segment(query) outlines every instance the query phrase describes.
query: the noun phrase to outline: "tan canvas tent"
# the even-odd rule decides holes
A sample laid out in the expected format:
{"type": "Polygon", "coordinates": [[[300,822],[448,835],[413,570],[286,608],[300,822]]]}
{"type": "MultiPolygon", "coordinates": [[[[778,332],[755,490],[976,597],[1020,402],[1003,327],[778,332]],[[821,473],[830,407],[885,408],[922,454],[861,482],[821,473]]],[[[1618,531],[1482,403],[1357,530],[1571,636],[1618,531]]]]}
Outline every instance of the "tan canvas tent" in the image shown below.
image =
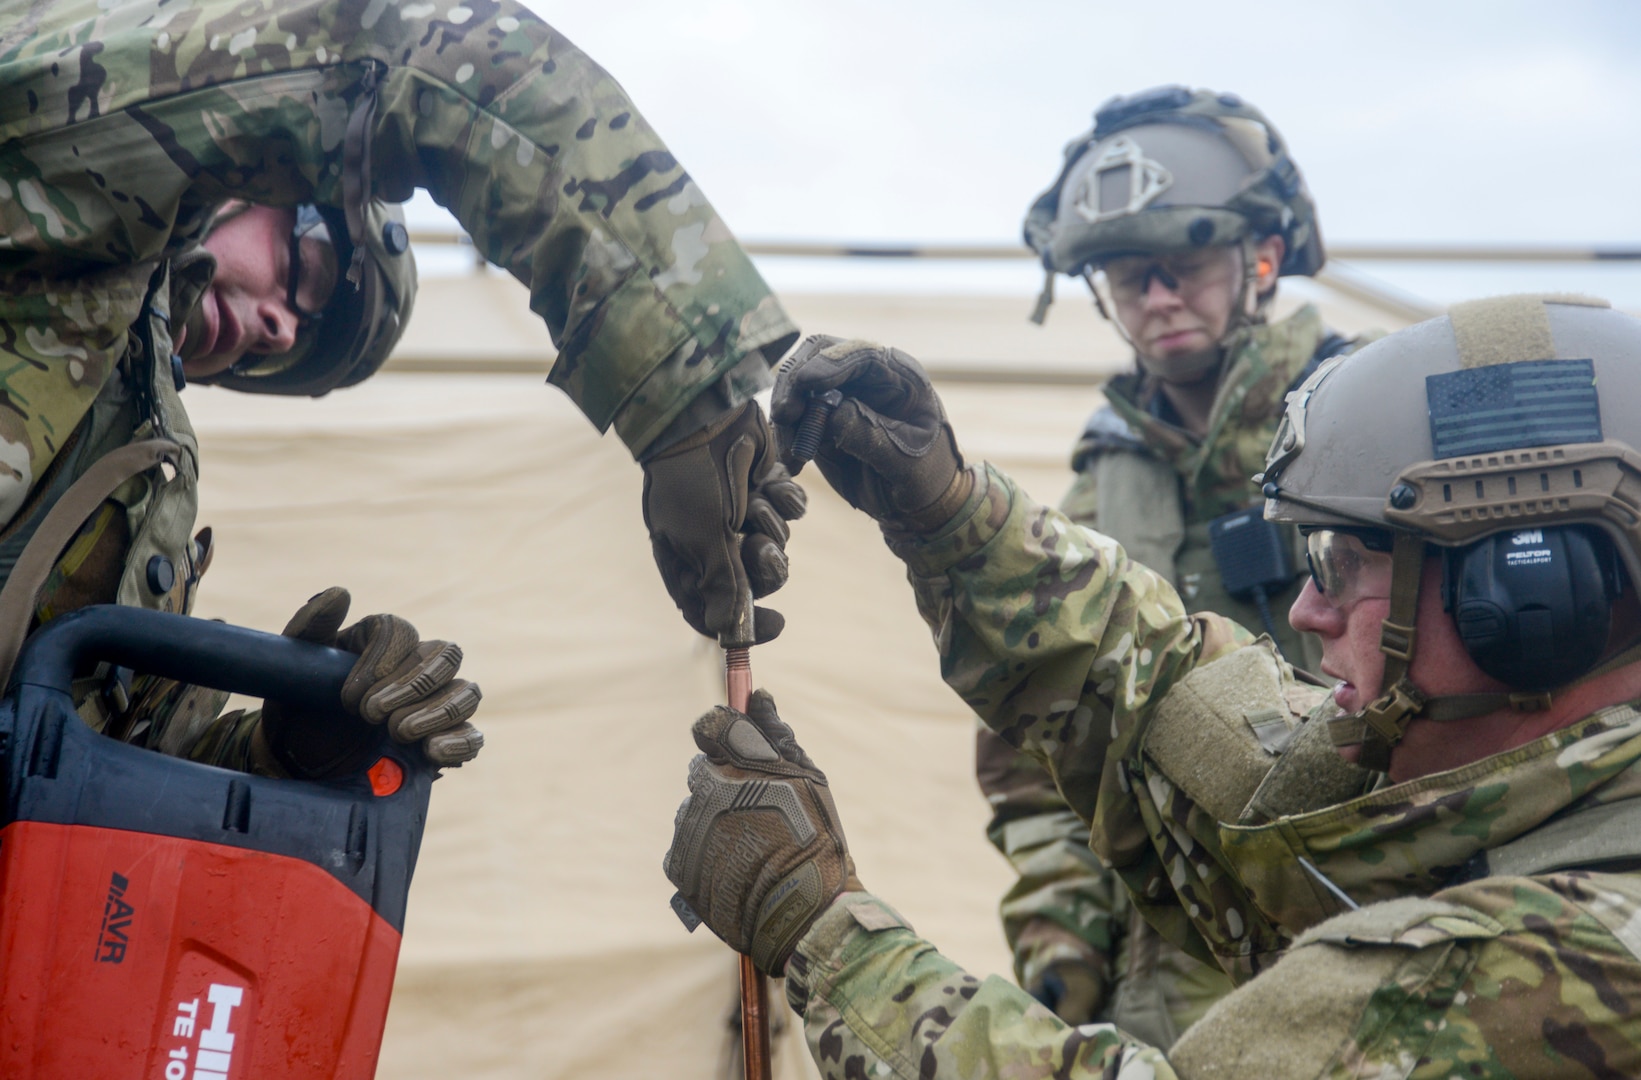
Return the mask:
{"type": "MultiPolygon", "coordinates": [[[[202,522],[216,527],[218,551],[198,613],[275,631],[304,599],[330,583],[353,589],[356,614],[389,609],[409,617],[425,634],[459,640],[486,696],[477,721],[489,740],[481,758],[436,784],[381,1061],[382,1078],[722,1077],[734,958],[705,929],[688,936],[666,905],[671,889],[659,869],[692,750],[689,722],[722,694],[718,651],[684,627],[661,588],[639,520],[640,473],[614,438],[600,440],[564,397],[541,383],[551,355],[510,279],[494,274],[428,282],[398,363],[402,370],[312,403],[192,388],[185,396],[202,438],[202,522]]],[[[811,514],[794,530],[791,584],[772,601],[789,619],[780,641],[753,651],[753,670],[831,779],[862,877],[953,958],[978,973],[1009,973],[994,909],[1008,874],[981,834],[987,812],[972,781],[972,718],[938,680],[933,649],[898,568],[869,521],[852,511],[810,472],[811,514]]],[[[1024,322],[1031,298],[792,297],[789,305],[806,330],[870,334],[919,352],[935,371],[967,454],[996,461],[1042,500],[1056,500],[1070,478],[1064,460],[1075,433],[1098,400],[1094,377],[1126,362],[1114,336],[1080,304],[1058,304],[1045,331],[1024,322]]],[[[1341,300],[1325,312],[1343,330],[1396,321],[1383,311],[1341,300]]],[[[777,1054],[777,1075],[796,1077],[812,1071],[796,1031],[788,1030],[777,1054]]]]}

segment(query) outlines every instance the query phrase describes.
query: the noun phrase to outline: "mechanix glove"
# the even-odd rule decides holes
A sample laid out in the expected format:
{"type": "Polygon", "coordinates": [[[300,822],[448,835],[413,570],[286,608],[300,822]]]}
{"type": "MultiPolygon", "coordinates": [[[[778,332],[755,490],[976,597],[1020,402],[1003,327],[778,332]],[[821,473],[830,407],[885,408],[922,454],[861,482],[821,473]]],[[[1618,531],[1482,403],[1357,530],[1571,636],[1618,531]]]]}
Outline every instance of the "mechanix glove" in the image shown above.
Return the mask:
{"type": "Polygon", "coordinates": [[[482,696],[477,684],[455,678],[463,655],[455,643],[420,640],[414,627],[402,618],[386,614],[369,616],[341,630],[351,599],[346,589],[333,587],[315,596],[292,617],[283,634],[359,654],[342,691],[342,706],[361,721],[353,724],[295,713],[273,699],[264,702],[260,748],[288,775],[305,778],[341,775],[365,764],[377,741],[376,725],[385,725],[389,735],[401,744],[419,743],[429,761],[438,766],[457,766],[477,756],[484,736],[468,722],[482,696]]]}
{"type": "MultiPolygon", "coordinates": [[[[786,522],[801,517],[806,509],[806,495],[776,458],[770,428],[758,404],[751,401],[644,462],[643,514],[664,584],[689,625],[699,633],[715,637],[734,630],[740,623],[745,594],[762,597],[783,586],[789,567],[784,548],[790,532],[786,522]]],[[[755,643],[765,643],[779,634],[785,622],[776,610],[754,608],[755,643]]]]}
{"type": "Polygon", "coordinates": [[[825,777],[796,742],[792,730],[778,718],[772,696],[761,690],[752,693],[746,715],[722,705],[699,718],[692,731],[701,753],[690,763],[689,794],[676,813],[674,839],[664,861],[664,870],[690,909],[733,949],[751,956],[758,970],[778,978],[798,941],[841,892],[861,890],[825,777]]]}
{"type": "Polygon", "coordinates": [[[833,389],[843,394],[822,431],[816,459],[826,480],[851,504],[891,529],[923,533],[946,523],[964,503],[972,486],[951,428],[925,370],[903,351],[866,342],[819,335],[807,339],[782,366],[775,384],[771,410],[786,465],[796,467],[790,453],[805,413],[820,394],[833,389]]]}

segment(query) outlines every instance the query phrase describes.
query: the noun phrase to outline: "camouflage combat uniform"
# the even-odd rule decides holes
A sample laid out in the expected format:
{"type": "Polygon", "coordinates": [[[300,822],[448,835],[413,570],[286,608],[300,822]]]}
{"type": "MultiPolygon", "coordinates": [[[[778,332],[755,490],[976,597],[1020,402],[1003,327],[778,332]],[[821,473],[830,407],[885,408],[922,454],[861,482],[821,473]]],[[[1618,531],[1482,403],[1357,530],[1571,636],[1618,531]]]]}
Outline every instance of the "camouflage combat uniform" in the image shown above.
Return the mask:
{"type": "Polygon", "coordinates": [[[8,573],[48,506],[104,452],[139,439],[168,438],[182,450],[165,474],[156,468],[126,484],[86,525],[45,590],[40,617],[96,600],[184,611],[208,554],[208,537],[192,540],[198,448],[172,379],[172,337],[204,287],[190,259],[215,208],[231,196],[274,206],[313,201],[339,207],[359,143],[367,147],[369,195],[396,202],[423,186],[456,215],[482,254],[525,283],[559,350],[548,380],[565,390],[600,431],[612,427],[637,455],[695,408],[714,414],[768,385],[768,368],[796,331],[697,186],[606,73],[528,10],[514,3],[410,5],[381,0],[295,2],[39,0],[0,15],[0,442],[0,572],[8,573]],[[349,141],[349,125],[362,116],[369,138],[349,141]]]}
{"type": "Polygon", "coordinates": [[[1299,682],[1271,649],[1219,615],[1188,616],[1175,591],[1106,538],[1032,502],[998,471],[986,469],[967,505],[939,535],[897,545],[940,649],[946,679],[1002,736],[1049,761],[1071,807],[1093,822],[1092,846],[1116,868],[1155,926],[1199,955],[1214,957],[1244,985],[1225,998],[1165,1056],[1110,1026],[1068,1027],[1005,980],[978,981],[951,964],[870,893],[845,893],[807,933],[787,967],[789,998],[804,1016],[812,1050],[825,1076],[982,1077],[1615,1077],[1641,1075],[1641,843],[1641,711],[1619,704],[1528,744],[1451,771],[1369,791],[1371,775],[1338,759],[1325,728],[1332,697],[1299,682]],[[1591,849],[1590,836],[1618,837],[1623,851],[1591,849]]]}
{"type": "MultiPolygon", "coordinates": [[[[1256,605],[1228,595],[1208,544],[1207,527],[1214,517],[1252,505],[1258,496],[1249,478],[1259,471],[1283,413],[1285,395],[1315,364],[1356,344],[1327,331],[1316,309],[1306,305],[1283,321],[1240,328],[1227,343],[1228,364],[1201,441],[1164,418],[1165,401],[1155,381],[1137,372],[1115,378],[1104,388],[1108,404],[1093,415],[1072,456],[1076,478],[1059,509],[1077,524],[1106,529],[1135,560],[1168,573],[1190,611],[1214,611],[1248,627],[1261,625],[1256,605]]],[[[1069,930],[1106,963],[1096,1018],[1114,1023],[1151,1043],[1166,1047],[1232,987],[1224,974],[1161,940],[1132,907],[1120,882],[1098,862],[1088,846],[1088,823],[1067,806],[1046,769],[981,725],[977,733],[977,777],[994,813],[987,834],[1020,876],[999,908],[1021,986],[1040,986],[1043,971],[1057,962],[1087,963],[1088,952],[1056,931],[1069,930]]],[[[1303,582],[1296,562],[1294,582],[1269,600],[1283,653],[1298,660],[1315,642],[1292,630],[1283,617],[1303,582]]]]}

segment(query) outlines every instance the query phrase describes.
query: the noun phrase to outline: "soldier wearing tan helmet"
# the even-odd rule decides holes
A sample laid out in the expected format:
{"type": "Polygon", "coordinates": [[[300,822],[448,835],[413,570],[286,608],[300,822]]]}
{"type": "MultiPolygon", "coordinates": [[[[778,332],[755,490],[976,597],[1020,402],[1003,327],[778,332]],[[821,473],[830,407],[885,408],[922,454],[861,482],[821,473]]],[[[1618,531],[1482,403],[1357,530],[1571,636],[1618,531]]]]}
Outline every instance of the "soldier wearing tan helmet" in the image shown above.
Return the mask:
{"type": "MultiPolygon", "coordinates": [[[[118,2],[45,0],[0,34],[0,80],[10,92],[0,118],[0,345],[7,358],[0,438],[0,668],[10,661],[30,625],[94,601],[186,611],[211,554],[209,530],[194,534],[198,450],[180,394],[188,378],[244,391],[317,396],[358,383],[380,368],[408,320],[417,280],[399,205],[421,186],[456,215],[481,253],[526,284],[559,349],[549,375],[601,431],[613,427],[645,469],[644,518],[667,589],[697,631],[765,640],[780,632],[779,614],[749,605],[784,582],[786,521],[803,513],[803,494],[774,459],[767,422],[752,399],[797,332],[692,179],[606,73],[529,11],[508,1],[475,9],[388,8],[361,0],[118,2]]],[[[384,617],[342,631],[346,593],[316,596],[288,632],[357,646],[396,686],[391,718],[364,700],[359,714],[450,765],[472,758],[483,741],[468,722],[478,690],[454,678],[459,650],[421,643],[405,621],[384,617]],[[403,711],[420,694],[429,706],[408,720],[403,711]]],[[[172,686],[107,684],[90,693],[82,711],[110,733],[237,767],[309,772],[342,768],[337,746],[304,757],[263,715],[211,725],[220,700],[172,686]]]]}
{"type": "Polygon", "coordinates": [[[823,1076],[980,1077],[1615,1077],[1641,1074],[1641,647],[1641,320],[1582,297],[1520,296],[1468,303],[1320,367],[1290,398],[1262,480],[1268,514],[1305,531],[1310,574],[1289,618],[1319,639],[1332,690],[1301,683],[1268,642],[1215,613],[1189,614],[1175,590],[1104,535],[1075,526],[986,464],[965,467],[938,400],[915,360],[864,342],[806,344],[776,386],[773,414],[784,427],[813,391],[841,390],[817,462],[846,498],[881,522],[934,632],[947,682],[1003,737],[1042,759],[1151,924],[1240,983],[1169,1050],[1148,1046],[1115,1025],[1068,1026],[1004,979],[976,980],[936,952],[885,902],[862,889],[824,778],[761,692],[746,716],[721,707],[697,722],[700,749],[666,866],[689,908],[787,984],[823,1076]]]}
{"type": "MultiPolygon", "coordinates": [[[[1192,611],[1213,611],[1271,634],[1295,665],[1314,666],[1317,644],[1281,622],[1280,613],[1298,595],[1303,567],[1296,534],[1260,521],[1258,490],[1250,483],[1279,420],[1284,393],[1325,360],[1359,344],[1329,330],[1310,304],[1275,322],[1268,318],[1281,276],[1314,276],[1325,260],[1313,201],[1282,137],[1262,113],[1233,95],[1168,86],[1113,99],[1096,111],[1094,128],[1068,145],[1060,174],[1028,211],[1023,232],[1048,274],[1036,321],[1044,318],[1058,273],[1086,281],[1098,309],[1135,351],[1135,370],[1110,380],[1071,457],[1076,479],[1059,508],[1073,520],[1109,533],[1135,558],[1170,578],[1192,611]]],[[[1086,845],[1086,823],[1068,808],[1044,770],[981,726],[977,734],[977,776],[994,814],[987,834],[1020,875],[1000,906],[1020,983],[1069,1021],[1111,1020],[1157,1044],[1168,1045],[1231,986],[1223,976],[1157,939],[1086,845]]]]}

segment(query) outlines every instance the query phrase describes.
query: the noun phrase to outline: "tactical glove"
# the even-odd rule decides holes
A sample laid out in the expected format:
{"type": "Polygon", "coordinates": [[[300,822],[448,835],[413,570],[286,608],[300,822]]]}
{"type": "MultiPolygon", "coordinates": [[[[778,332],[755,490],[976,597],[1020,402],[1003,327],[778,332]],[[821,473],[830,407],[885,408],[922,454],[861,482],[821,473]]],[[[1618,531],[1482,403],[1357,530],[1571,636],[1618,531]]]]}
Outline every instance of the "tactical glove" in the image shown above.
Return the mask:
{"type": "Polygon", "coordinates": [[[1014,947],[1015,970],[1023,988],[1068,1024],[1079,1025],[1093,1022],[1105,1000],[1108,977],[1108,961],[1087,940],[1050,919],[1038,917],[1030,920],[1019,932],[1014,947]]]}
{"type": "Polygon", "coordinates": [[[865,342],[818,335],[807,339],[781,367],[774,390],[771,410],[785,463],[795,468],[790,451],[804,414],[816,396],[834,388],[843,394],[822,431],[816,459],[826,480],[851,504],[891,529],[919,532],[931,531],[946,523],[964,503],[972,486],[952,431],[928,376],[915,359],[899,350],[865,342]]]}
{"type": "MultiPolygon", "coordinates": [[[[801,517],[806,509],[806,495],[776,458],[770,428],[758,404],[750,402],[644,462],[643,517],[650,534],[654,556],[668,592],[693,630],[711,637],[733,633],[741,623],[745,595],[763,597],[783,586],[789,567],[784,549],[789,533],[786,522],[801,517]]],[[[785,620],[772,609],[754,608],[754,642],[765,643],[780,634],[785,620]]]]}
{"type": "Polygon", "coordinates": [[[290,712],[280,702],[269,700],[263,704],[262,747],[287,775],[306,778],[342,775],[363,766],[379,740],[376,725],[385,725],[389,735],[400,743],[419,743],[427,759],[436,766],[457,766],[477,756],[484,736],[468,722],[482,697],[478,685],[455,677],[463,657],[458,645],[440,641],[421,641],[413,625],[394,615],[371,615],[341,630],[351,600],[348,591],[334,586],[310,599],[285,626],[284,635],[359,654],[342,691],[342,705],[360,721],[352,724],[290,712]]]}
{"type": "Polygon", "coordinates": [[[798,745],[791,729],[778,718],[772,697],[762,690],[753,692],[746,715],[721,705],[699,718],[692,732],[701,753],[690,763],[688,796],[677,811],[674,839],[664,861],[665,872],[694,913],[735,950],[750,955],[759,971],[779,978],[797,942],[841,892],[861,890],[825,777],[798,745]]]}

